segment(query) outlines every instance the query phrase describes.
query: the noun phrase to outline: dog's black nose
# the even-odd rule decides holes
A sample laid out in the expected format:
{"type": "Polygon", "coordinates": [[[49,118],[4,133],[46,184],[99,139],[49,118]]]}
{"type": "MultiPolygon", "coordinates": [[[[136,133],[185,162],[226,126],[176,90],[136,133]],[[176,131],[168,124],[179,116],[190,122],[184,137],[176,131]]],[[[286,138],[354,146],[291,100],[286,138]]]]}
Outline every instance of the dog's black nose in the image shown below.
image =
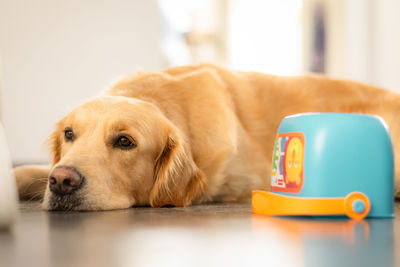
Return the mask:
{"type": "Polygon", "coordinates": [[[79,171],[74,168],[70,167],[66,167],[62,166],[63,167],[58,167],[53,170],[49,177],[49,185],[51,192],[59,195],[70,194],[77,190],[82,184],[84,178],[79,171]]]}

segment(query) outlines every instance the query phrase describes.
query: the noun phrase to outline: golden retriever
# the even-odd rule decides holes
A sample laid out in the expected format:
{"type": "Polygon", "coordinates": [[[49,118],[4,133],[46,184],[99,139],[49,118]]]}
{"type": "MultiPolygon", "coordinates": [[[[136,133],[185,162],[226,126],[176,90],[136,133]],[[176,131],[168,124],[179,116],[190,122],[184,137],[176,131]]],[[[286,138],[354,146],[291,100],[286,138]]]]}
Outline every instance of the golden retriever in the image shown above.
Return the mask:
{"type": "MultiPolygon", "coordinates": [[[[53,158],[52,167],[25,166],[14,169],[21,198],[29,198],[43,194],[43,208],[47,210],[108,210],[150,205],[154,207],[171,206],[182,206],[199,203],[244,201],[250,199],[252,189],[268,189],[273,143],[278,125],[286,115],[305,112],[343,112],[377,114],[385,119],[391,130],[395,151],[399,151],[400,95],[392,92],[355,82],[339,80],[313,75],[294,77],[281,77],[252,72],[231,71],[211,65],[175,67],[160,73],[139,74],[119,82],[101,96],[89,101],[78,107],[57,123],[55,132],[49,137],[53,158]]],[[[396,195],[399,197],[400,157],[396,157],[396,195]]]]}

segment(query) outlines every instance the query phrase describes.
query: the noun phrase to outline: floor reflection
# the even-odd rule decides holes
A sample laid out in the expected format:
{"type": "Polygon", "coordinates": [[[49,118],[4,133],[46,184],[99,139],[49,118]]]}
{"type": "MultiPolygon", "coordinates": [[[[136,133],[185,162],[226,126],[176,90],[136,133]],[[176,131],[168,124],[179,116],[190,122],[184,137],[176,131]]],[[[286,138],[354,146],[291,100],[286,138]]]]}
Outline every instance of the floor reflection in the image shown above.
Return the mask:
{"type": "Polygon", "coordinates": [[[267,217],[259,215],[253,215],[253,227],[256,231],[271,227],[278,231],[293,242],[301,249],[301,257],[303,262],[303,266],[342,266],[340,267],[349,266],[394,266],[394,234],[393,219],[371,219],[358,221],[345,219],[302,217],[267,217]]]}
{"type": "Polygon", "coordinates": [[[400,223],[398,206],[396,209],[397,219],[390,219],[355,221],[343,218],[283,217],[272,217],[252,214],[250,205],[231,205],[215,205],[193,206],[182,208],[159,209],[141,208],[103,212],[44,212],[40,210],[22,211],[20,219],[13,232],[0,234],[0,266],[70,266],[79,267],[94,266],[98,267],[107,266],[121,267],[132,266],[281,266],[333,266],[337,267],[356,266],[396,266],[396,245],[398,249],[400,223]]]}

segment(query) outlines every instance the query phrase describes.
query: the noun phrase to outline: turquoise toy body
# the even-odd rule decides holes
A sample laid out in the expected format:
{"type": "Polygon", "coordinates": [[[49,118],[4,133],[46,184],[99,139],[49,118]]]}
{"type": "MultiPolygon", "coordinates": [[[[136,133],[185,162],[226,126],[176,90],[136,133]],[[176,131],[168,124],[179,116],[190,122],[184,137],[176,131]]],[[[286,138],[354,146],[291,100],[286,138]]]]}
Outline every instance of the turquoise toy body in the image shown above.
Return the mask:
{"type": "Polygon", "coordinates": [[[345,214],[352,218],[377,217],[392,217],[394,201],[394,159],[392,143],[388,127],[384,120],[378,116],[338,113],[305,113],[285,117],[280,124],[274,146],[271,179],[271,192],[253,191],[253,212],[272,215],[336,215],[345,214]]]}

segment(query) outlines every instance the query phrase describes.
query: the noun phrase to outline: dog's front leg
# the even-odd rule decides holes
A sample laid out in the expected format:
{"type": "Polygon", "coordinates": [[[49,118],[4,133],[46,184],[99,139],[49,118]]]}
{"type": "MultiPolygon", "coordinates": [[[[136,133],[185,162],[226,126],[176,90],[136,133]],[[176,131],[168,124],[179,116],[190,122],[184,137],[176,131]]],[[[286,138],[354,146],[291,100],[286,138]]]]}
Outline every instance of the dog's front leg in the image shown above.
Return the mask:
{"type": "Polygon", "coordinates": [[[25,200],[42,199],[47,185],[48,179],[49,174],[51,169],[49,165],[24,165],[26,166],[21,166],[14,168],[14,173],[16,180],[20,200],[25,200]]]}

